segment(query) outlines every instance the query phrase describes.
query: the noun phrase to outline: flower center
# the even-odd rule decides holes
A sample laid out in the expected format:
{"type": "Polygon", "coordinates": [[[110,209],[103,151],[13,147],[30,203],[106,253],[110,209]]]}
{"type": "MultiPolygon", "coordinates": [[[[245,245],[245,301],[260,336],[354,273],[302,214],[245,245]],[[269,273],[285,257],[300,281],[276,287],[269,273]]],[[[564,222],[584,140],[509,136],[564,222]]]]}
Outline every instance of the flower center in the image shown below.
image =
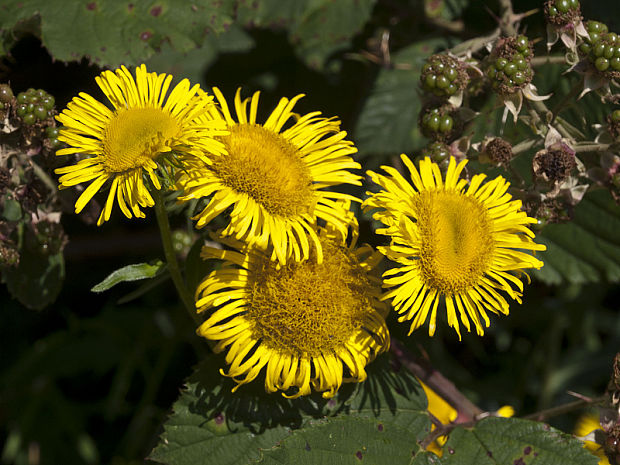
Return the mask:
{"type": "Polygon", "coordinates": [[[494,245],[490,223],[490,219],[486,210],[476,199],[449,191],[428,191],[420,193],[417,200],[416,211],[420,237],[419,268],[423,279],[430,287],[448,295],[460,293],[472,287],[487,270],[492,260],[494,245]]]}
{"type": "Polygon", "coordinates": [[[159,108],[133,108],[120,112],[110,121],[105,130],[103,141],[104,166],[110,172],[122,172],[144,166],[147,161],[154,158],[165,149],[171,138],[175,137],[180,129],[174,118],[159,108]]]}
{"type": "Polygon", "coordinates": [[[314,192],[309,171],[302,159],[297,148],[282,136],[258,125],[242,124],[229,127],[230,135],[221,138],[229,154],[215,159],[212,167],[223,183],[239,192],[247,194],[264,207],[269,213],[289,217],[310,212],[314,204],[314,192]]]}
{"type": "Polygon", "coordinates": [[[352,253],[331,243],[322,240],[324,259],[320,265],[316,265],[316,256],[300,263],[292,263],[277,269],[275,263],[266,259],[257,266],[251,296],[251,303],[247,318],[253,322],[253,331],[268,346],[276,350],[301,356],[317,356],[322,353],[337,352],[362,325],[368,315],[374,311],[374,297],[380,293],[380,286],[370,282],[366,273],[352,253]]]}

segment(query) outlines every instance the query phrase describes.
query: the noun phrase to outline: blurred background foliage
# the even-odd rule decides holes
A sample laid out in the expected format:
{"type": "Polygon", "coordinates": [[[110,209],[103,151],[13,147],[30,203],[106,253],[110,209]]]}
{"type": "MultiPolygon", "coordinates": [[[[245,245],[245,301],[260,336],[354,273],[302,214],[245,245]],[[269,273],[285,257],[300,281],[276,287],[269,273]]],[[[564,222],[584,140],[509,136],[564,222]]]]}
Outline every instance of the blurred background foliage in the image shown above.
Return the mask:
{"type": "MultiPolygon", "coordinates": [[[[80,90],[102,98],[93,79],[103,68],[146,63],[149,70],[173,74],[177,80],[185,77],[206,87],[217,86],[229,97],[241,85],[245,95],[261,90],[261,111],[268,112],[282,96],[307,95],[298,106],[301,113],[319,109],[327,116],[337,115],[359,149],[359,160],[367,170],[389,163],[399,152],[416,153],[428,142],[416,127],[421,106],[418,83],[421,66],[429,55],[469,39],[490,34],[497,26],[499,3],[459,0],[198,0],[155,0],[132,2],[108,0],[0,0],[0,82],[9,82],[15,93],[40,87],[55,97],[59,111],[80,90]]],[[[121,283],[102,295],[89,290],[117,268],[162,257],[153,211],[143,220],[128,221],[117,215],[99,229],[88,214],[72,215],[73,193],[62,191],[57,199],[63,210],[62,222],[68,241],[63,254],[46,255],[45,262],[2,273],[6,286],[0,286],[0,435],[1,463],[36,464],[141,463],[157,443],[162,425],[186,378],[209,351],[180,307],[170,281],[161,280],[146,293],[135,293],[141,283],[121,283]],[[43,286],[52,296],[32,296],[43,286]]],[[[513,405],[520,416],[573,400],[568,391],[596,397],[602,394],[609,379],[612,359],[620,347],[619,289],[620,271],[620,213],[608,192],[590,193],[577,208],[573,223],[547,226],[542,233],[550,251],[541,257],[548,265],[535,275],[521,306],[512,305],[510,318],[495,318],[484,339],[466,333],[460,343],[444,324],[433,339],[422,330],[407,338],[406,327],[390,318],[390,330],[417,356],[423,356],[483,410],[494,410],[505,404],[513,405]]],[[[500,133],[515,144],[532,135],[523,123],[502,122],[502,110],[492,96],[472,103],[473,110],[485,112],[472,127],[472,143],[500,133]]],[[[590,125],[603,122],[610,109],[591,93],[563,115],[570,123],[590,131],[589,140],[596,136],[590,125]]],[[[565,73],[566,65],[547,65],[533,77],[540,94],[566,95],[580,77],[565,73]]],[[[194,283],[205,273],[188,247],[197,238],[185,216],[172,217],[180,253],[188,256],[194,283]]],[[[620,3],[612,0],[582,3],[583,17],[605,21],[611,30],[620,31],[620,3]]],[[[524,19],[522,27],[540,55],[544,53],[545,25],[541,12],[524,19]]],[[[564,431],[571,431],[577,412],[551,419],[551,424],[564,431]]],[[[361,218],[362,242],[378,243],[368,217],[361,218]]],[[[522,0],[513,3],[517,13],[542,7],[541,1],[522,0]]],[[[524,152],[514,164],[528,176],[533,152],[524,152]]],[[[476,165],[496,175],[499,170],[476,165]]]]}

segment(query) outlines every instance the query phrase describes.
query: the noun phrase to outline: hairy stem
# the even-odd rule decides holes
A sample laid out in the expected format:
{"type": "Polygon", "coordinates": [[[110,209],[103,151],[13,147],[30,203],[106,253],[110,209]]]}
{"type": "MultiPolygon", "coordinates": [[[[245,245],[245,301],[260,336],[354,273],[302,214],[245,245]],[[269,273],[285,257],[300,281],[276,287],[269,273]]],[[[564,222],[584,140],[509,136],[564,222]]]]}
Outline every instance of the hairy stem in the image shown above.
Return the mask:
{"type": "Polygon", "coordinates": [[[155,202],[155,208],[157,220],[160,231],[164,253],[168,268],[178,294],[181,299],[186,310],[195,323],[199,324],[200,320],[195,311],[194,303],[183,278],[181,272],[173,246],[168,215],[163,197],[161,191],[154,190],[153,195],[155,202]]]}
{"type": "Polygon", "coordinates": [[[390,350],[396,357],[400,363],[422,381],[435,391],[459,412],[460,417],[465,421],[474,419],[484,412],[469,400],[457,389],[453,383],[436,370],[431,367],[427,360],[414,357],[404,346],[401,342],[393,338],[391,344],[390,350]]]}
{"type": "Polygon", "coordinates": [[[524,419],[529,419],[537,421],[542,421],[556,416],[574,411],[587,406],[601,403],[605,401],[608,396],[602,396],[590,399],[582,399],[539,411],[522,417],[524,419]]]}

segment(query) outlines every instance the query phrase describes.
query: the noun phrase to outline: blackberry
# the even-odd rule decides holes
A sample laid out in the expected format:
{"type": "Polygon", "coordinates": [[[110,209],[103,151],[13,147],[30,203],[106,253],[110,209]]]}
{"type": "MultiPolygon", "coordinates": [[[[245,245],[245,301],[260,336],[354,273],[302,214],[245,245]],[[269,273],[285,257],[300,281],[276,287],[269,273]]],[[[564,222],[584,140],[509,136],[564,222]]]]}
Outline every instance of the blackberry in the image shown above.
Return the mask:
{"type": "Polygon", "coordinates": [[[535,177],[540,178],[546,181],[555,183],[564,181],[570,174],[573,169],[576,168],[575,153],[571,148],[562,143],[549,147],[548,149],[537,152],[533,160],[533,170],[535,177]]]}
{"type": "Polygon", "coordinates": [[[31,88],[26,91],[19,93],[16,98],[17,102],[16,112],[17,116],[21,118],[23,123],[27,125],[32,125],[37,122],[41,122],[53,117],[55,100],[52,96],[48,94],[42,89],[37,89],[31,88]]]}
{"type": "Polygon", "coordinates": [[[421,154],[422,158],[428,157],[434,162],[441,165],[445,164],[451,155],[451,151],[449,146],[442,142],[434,142],[422,149],[421,154]]]}
{"type": "Polygon", "coordinates": [[[12,90],[9,85],[5,84],[0,84],[0,103],[5,104],[7,104],[11,102],[14,97],[12,90]]]}
{"type": "Polygon", "coordinates": [[[439,107],[439,108],[422,109],[419,122],[421,130],[424,136],[435,141],[439,141],[444,142],[452,140],[458,132],[456,126],[460,126],[450,112],[452,107],[439,107]]]}
{"type": "Polygon", "coordinates": [[[481,154],[483,158],[486,158],[493,163],[501,165],[506,165],[513,159],[513,153],[511,144],[504,139],[496,137],[485,144],[481,154]]]}
{"type": "Polygon", "coordinates": [[[565,26],[568,24],[582,20],[579,1],[577,0],[550,0],[545,3],[544,7],[545,17],[548,23],[561,27],[565,26]]]}
{"type": "Polygon", "coordinates": [[[620,38],[615,32],[608,32],[607,27],[601,23],[597,23],[589,26],[600,32],[589,32],[590,36],[589,40],[580,45],[580,51],[594,67],[598,72],[608,78],[620,78],[620,38]]]}
{"type": "Polygon", "coordinates": [[[446,54],[438,54],[430,56],[422,68],[422,72],[420,78],[420,85],[425,91],[433,93],[436,96],[442,98],[448,98],[465,88],[469,82],[469,78],[464,66],[460,61],[446,54]]]}
{"type": "Polygon", "coordinates": [[[531,82],[533,74],[530,64],[532,53],[532,46],[526,36],[520,35],[521,36],[499,39],[489,58],[489,64],[486,71],[487,76],[491,82],[492,88],[501,95],[508,95],[516,92],[531,82]]]}

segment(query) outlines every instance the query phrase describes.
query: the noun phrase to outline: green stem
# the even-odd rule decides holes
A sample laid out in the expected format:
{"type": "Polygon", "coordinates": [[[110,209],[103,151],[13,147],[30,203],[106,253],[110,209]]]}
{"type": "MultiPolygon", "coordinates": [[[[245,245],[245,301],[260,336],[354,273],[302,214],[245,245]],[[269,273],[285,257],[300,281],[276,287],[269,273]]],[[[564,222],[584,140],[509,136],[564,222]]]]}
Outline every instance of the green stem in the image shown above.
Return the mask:
{"type": "Polygon", "coordinates": [[[193,299],[190,294],[183,279],[173,246],[168,215],[163,197],[161,191],[155,190],[152,192],[155,202],[155,208],[157,220],[160,231],[164,253],[168,270],[171,276],[179,296],[181,299],[185,308],[190,316],[196,324],[200,324],[200,319],[196,313],[193,299]]]}
{"type": "Polygon", "coordinates": [[[587,143],[579,144],[573,147],[576,153],[587,152],[599,152],[608,150],[612,144],[587,143]]]}

